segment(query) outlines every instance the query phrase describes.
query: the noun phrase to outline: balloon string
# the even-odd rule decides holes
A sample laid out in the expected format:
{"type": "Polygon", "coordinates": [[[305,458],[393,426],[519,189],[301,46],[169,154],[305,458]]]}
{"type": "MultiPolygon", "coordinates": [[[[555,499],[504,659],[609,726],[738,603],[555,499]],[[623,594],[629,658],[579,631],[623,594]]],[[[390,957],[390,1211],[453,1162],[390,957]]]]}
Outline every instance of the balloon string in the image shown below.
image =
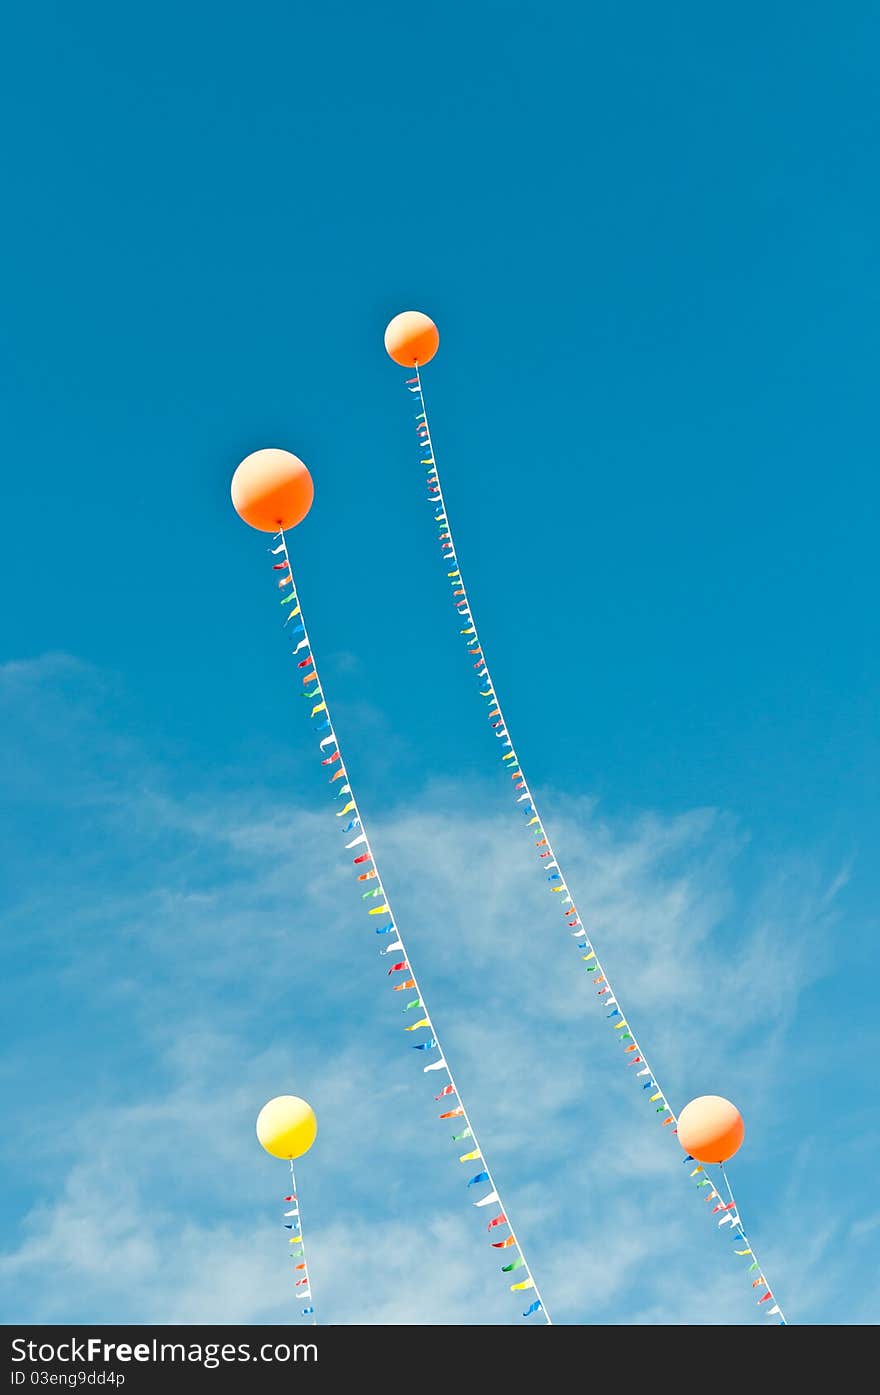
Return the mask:
{"type": "MultiPolygon", "coordinates": [[[[400,951],[413,985],[413,990],[421,1005],[445,1071],[461,1111],[466,1130],[477,1154],[490,1189],[488,1194],[497,1193],[498,1203],[513,1241],[513,1247],[521,1260],[523,1269],[548,1325],[552,1325],[552,1320],[510,1219],[508,1211],[480,1144],[460,1091],[456,1083],[410,958],[379,869],[353,787],[347,795],[353,807],[353,823],[364,836],[362,848],[375,873],[376,890],[380,893],[380,903],[388,907],[388,916],[400,945],[400,951]]],[[[298,607],[297,619],[302,628],[304,647],[311,659],[317,686],[313,693],[325,706],[324,715],[329,726],[325,740],[335,745],[341,767],[345,772],[345,784],[351,785],[350,779],[319,675],[317,662],[309,636],[295,581],[285,533],[280,529],[278,535],[283,547],[283,553],[292,581],[291,587],[298,607]]]]}
{"type": "Polygon", "coordinates": [[[298,1212],[300,1247],[302,1252],[301,1259],[303,1266],[303,1277],[307,1280],[305,1285],[309,1298],[309,1303],[313,1310],[311,1317],[311,1325],[317,1325],[317,1317],[314,1311],[314,1299],[310,1274],[308,1267],[304,1234],[304,1230],[301,1213],[302,1207],[296,1182],[293,1158],[289,1162],[291,1183],[290,1188],[290,1193],[296,1200],[296,1205],[298,1212]]]}
{"type": "Polygon", "coordinates": [[[642,1068],[635,1074],[646,1077],[658,1093],[662,1110],[668,1117],[663,1120],[664,1126],[677,1125],[677,1118],[618,999],[610,979],[578,911],[522,765],[514,747],[502,706],[479,635],[455,545],[432,438],[419,366],[414,363],[415,388],[420,406],[419,423],[419,439],[430,478],[430,502],[436,506],[437,519],[443,524],[443,555],[452,567],[457,610],[465,622],[468,646],[478,658],[479,676],[491,695],[496,726],[496,737],[501,740],[509,758],[508,763],[518,771],[517,802],[529,802],[534,820],[532,826],[539,834],[545,870],[555,869],[557,876],[553,889],[563,897],[562,905],[569,908],[565,913],[574,941],[586,941],[587,957],[595,965],[597,981],[605,985],[602,1002],[619,1010],[620,1022],[615,1025],[624,1029],[630,1041],[629,1053],[642,1068]]]}
{"type": "MultiPolygon", "coordinates": [[[[752,1261],[757,1267],[762,1281],[767,1286],[767,1292],[772,1297],[773,1303],[778,1311],[778,1316],[782,1325],[789,1325],[783,1310],[765,1277],[765,1273],[758,1256],[740,1220],[739,1220],[737,1234],[741,1236],[747,1248],[750,1252],[752,1261]]],[[[727,1192],[734,1209],[734,1214],[740,1218],[740,1210],[727,1175],[724,1163],[718,1164],[727,1192]]],[[[757,1286],[757,1279],[753,1286],[757,1286]]]]}

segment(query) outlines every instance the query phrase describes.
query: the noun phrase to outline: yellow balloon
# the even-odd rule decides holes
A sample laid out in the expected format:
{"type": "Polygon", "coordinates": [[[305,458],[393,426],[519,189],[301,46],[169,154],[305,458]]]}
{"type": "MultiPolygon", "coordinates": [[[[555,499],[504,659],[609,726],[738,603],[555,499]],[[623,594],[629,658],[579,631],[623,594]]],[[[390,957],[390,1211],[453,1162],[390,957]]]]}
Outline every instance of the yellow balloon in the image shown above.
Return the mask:
{"type": "Polygon", "coordinates": [[[317,1135],[317,1121],[314,1112],[307,1102],[296,1096],[284,1095],[270,1100],[260,1111],[256,1125],[257,1137],[264,1149],[273,1156],[283,1159],[293,1159],[304,1155],[311,1147],[317,1135]]]}

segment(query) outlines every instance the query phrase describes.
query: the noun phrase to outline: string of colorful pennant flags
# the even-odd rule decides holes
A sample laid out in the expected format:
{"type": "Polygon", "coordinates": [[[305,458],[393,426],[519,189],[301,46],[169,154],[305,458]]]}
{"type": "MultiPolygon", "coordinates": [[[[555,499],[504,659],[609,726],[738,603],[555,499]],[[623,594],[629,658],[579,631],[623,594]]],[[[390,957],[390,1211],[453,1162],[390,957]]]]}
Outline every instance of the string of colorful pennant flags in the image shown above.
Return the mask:
{"type": "MultiPolygon", "coordinates": [[[[626,1066],[632,1067],[662,1128],[677,1134],[677,1118],[621,1005],[574,900],[514,746],[481,641],[458,559],[434,450],[418,363],[414,364],[414,376],[406,380],[406,390],[415,397],[419,409],[415,416],[420,463],[426,472],[428,499],[433,508],[438,543],[445,564],[456,611],[463,626],[459,631],[472,662],[481,697],[487,703],[487,717],[499,746],[500,759],[511,781],[515,798],[532,836],[551,894],[558,895],[562,919],[593,985],[598,1002],[606,1009],[606,1018],[620,1046],[626,1066]]],[[[758,1273],[751,1286],[763,1289],[757,1304],[783,1326],[786,1322],[785,1315],[777,1302],[747,1236],[723,1166],[721,1170],[730,1198],[724,1201],[705,1166],[689,1155],[682,1161],[696,1163],[690,1175],[714,1215],[719,1215],[718,1227],[730,1226],[735,1242],[735,1256],[749,1259],[747,1274],[758,1273]]]]}
{"type": "Polygon", "coordinates": [[[303,1317],[311,1317],[312,1325],[318,1325],[312,1298],[311,1282],[308,1267],[305,1243],[302,1227],[293,1159],[290,1159],[290,1194],[284,1197],[285,1203],[292,1203],[292,1207],[284,1212],[284,1227],[294,1232],[289,1241],[294,1276],[294,1289],[297,1302],[306,1304],[301,1310],[303,1317]]]}
{"type": "MultiPolygon", "coordinates": [[[[540,1313],[549,1326],[552,1321],[509,1216],[444,1053],[378,867],[330,715],[295,584],[284,529],[276,531],[272,569],[280,573],[277,584],[284,593],[280,605],[289,608],[285,621],[289,637],[296,640],[292,653],[297,663],[303,698],[310,704],[309,713],[318,741],[322,765],[330,771],[329,783],[336,799],[341,802],[335,817],[348,820],[341,831],[352,836],[345,846],[352,859],[367,914],[380,922],[373,927],[376,935],[384,938],[378,955],[391,960],[385,976],[395,979],[392,991],[412,994],[401,1011],[418,1015],[402,1029],[408,1033],[425,1031],[425,1038],[412,1044],[416,1051],[435,1054],[422,1068],[425,1074],[435,1074],[442,1085],[434,1101],[450,1105],[437,1116],[443,1121],[460,1120],[461,1129],[451,1140],[471,1144],[459,1157],[460,1164],[477,1164],[466,1188],[488,1186],[488,1190],[472,1204],[477,1208],[498,1207],[486,1226],[491,1235],[501,1234],[504,1238],[491,1240],[492,1247],[505,1252],[501,1272],[509,1276],[522,1269],[523,1275],[509,1285],[511,1292],[533,1294],[522,1317],[540,1313]]],[[[302,1248],[303,1279],[299,1281],[310,1298],[304,1247],[301,1237],[290,1242],[302,1248]]]]}

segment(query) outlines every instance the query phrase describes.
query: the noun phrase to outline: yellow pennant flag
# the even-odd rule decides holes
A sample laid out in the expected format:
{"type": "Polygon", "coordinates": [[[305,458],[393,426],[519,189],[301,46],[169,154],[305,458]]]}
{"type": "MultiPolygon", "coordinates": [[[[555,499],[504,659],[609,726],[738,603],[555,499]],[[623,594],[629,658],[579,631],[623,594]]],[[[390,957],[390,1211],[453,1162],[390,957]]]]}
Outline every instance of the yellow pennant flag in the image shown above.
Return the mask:
{"type": "Polygon", "coordinates": [[[314,706],[310,714],[312,718],[319,713],[327,710],[326,703],[325,701],[321,701],[320,703],[314,706]]]}
{"type": "Polygon", "coordinates": [[[523,1281],[510,1285],[510,1291],[527,1290],[525,1289],[534,1288],[534,1279],[530,1277],[523,1281]]]}
{"type": "Polygon", "coordinates": [[[423,1027],[429,1027],[430,1025],[428,1018],[424,1018],[419,1021],[405,1028],[407,1032],[423,1027]]]}
{"type": "Polygon", "coordinates": [[[373,915],[389,913],[389,907],[387,903],[370,909],[368,913],[373,915]]]}
{"type": "Polygon", "coordinates": [[[622,1019],[621,1023],[615,1024],[615,1030],[620,1030],[628,1025],[626,1021],[622,1019]]]}
{"type": "Polygon", "coordinates": [[[355,804],[353,800],[350,800],[342,809],[338,811],[336,816],[340,817],[355,809],[355,804]]]}
{"type": "Polygon", "coordinates": [[[460,1156],[459,1161],[462,1162],[473,1160],[481,1158],[481,1152],[477,1149],[475,1150],[460,1156]]]}

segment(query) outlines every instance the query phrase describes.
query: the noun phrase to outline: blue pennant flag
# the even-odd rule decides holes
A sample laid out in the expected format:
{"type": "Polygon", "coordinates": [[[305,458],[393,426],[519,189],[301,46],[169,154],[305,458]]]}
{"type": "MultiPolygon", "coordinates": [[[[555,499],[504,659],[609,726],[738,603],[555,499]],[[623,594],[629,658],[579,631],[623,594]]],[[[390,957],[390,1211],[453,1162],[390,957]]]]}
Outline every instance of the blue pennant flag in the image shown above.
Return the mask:
{"type": "Polygon", "coordinates": [[[482,1171],[472,1177],[468,1183],[468,1187],[490,1179],[487,1171],[482,1171]]]}

